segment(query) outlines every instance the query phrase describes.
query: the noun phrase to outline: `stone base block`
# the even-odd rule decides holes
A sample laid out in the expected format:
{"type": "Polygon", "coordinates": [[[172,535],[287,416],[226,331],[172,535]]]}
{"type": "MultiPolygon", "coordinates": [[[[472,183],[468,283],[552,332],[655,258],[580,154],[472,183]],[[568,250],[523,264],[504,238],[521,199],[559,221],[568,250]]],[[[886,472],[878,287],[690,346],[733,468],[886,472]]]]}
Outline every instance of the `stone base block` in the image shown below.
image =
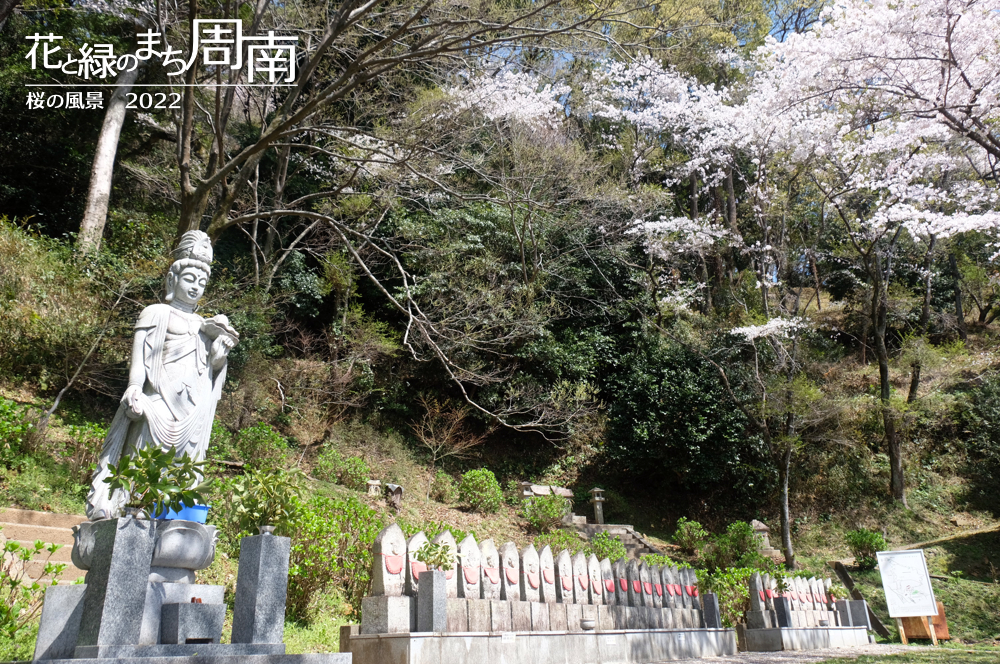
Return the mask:
{"type": "MultiPolygon", "coordinates": [[[[512,602],[496,600],[483,600],[489,602],[490,612],[490,632],[508,632],[513,630],[512,623],[512,602]]],[[[530,629],[530,613],[528,616],[528,629],[530,629]]]]}
{"type": "Polygon", "coordinates": [[[272,656],[285,654],[285,644],[159,644],[146,646],[124,645],[78,646],[75,651],[75,658],[71,661],[76,662],[82,659],[97,659],[118,658],[122,659],[143,658],[142,662],[147,662],[147,658],[190,658],[196,655],[207,658],[222,657],[245,657],[257,655],[272,656]]]}
{"type": "Polygon", "coordinates": [[[748,611],[746,615],[746,624],[748,629],[756,630],[761,629],[772,629],[777,627],[776,620],[772,611],[764,610],[766,611],[748,611]]]}
{"type": "Polygon", "coordinates": [[[582,604],[566,604],[567,625],[566,630],[572,632],[582,632],[581,622],[582,620],[582,604]]]}
{"type": "Polygon", "coordinates": [[[33,660],[41,660],[71,658],[75,650],[83,608],[84,595],[86,588],[86,584],[50,586],[46,589],[33,660]]]}
{"type": "Polygon", "coordinates": [[[549,605],[549,629],[552,631],[568,631],[568,617],[567,604],[553,603],[549,605]]]}
{"type": "Polygon", "coordinates": [[[736,633],[731,629],[712,630],[667,630],[591,632],[475,634],[362,635],[351,639],[352,664],[438,664],[450,662],[515,662],[525,664],[627,664],[736,655],[736,633]]]}
{"type": "Polygon", "coordinates": [[[747,650],[753,652],[768,652],[784,650],[791,651],[809,650],[829,648],[847,648],[865,645],[869,643],[867,632],[864,628],[848,627],[814,627],[812,628],[793,628],[749,629],[745,630],[747,650]]]}
{"type": "Polygon", "coordinates": [[[447,632],[468,632],[468,609],[467,600],[463,599],[455,599],[449,598],[447,601],[447,632]]]}
{"type": "Polygon", "coordinates": [[[511,627],[510,631],[521,632],[532,631],[532,603],[519,601],[505,602],[509,604],[511,613],[511,627]]]}
{"type": "Polygon", "coordinates": [[[531,602],[529,602],[531,619],[531,631],[537,632],[542,631],[548,631],[550,628],[550,607],[555,604],[531,602]]]}
{"type": "Polygon", "coordinates": [[[488,632],[492,631],[491,626],[490,601],[481,599],[467,599],[468,623],[468,628],[463,631],[476,632],[488,632]]]}
{"type": "Polygon", "coordinates": [[[189,603],[163,604],[161,612],[161,630],[160,643],[165,644],[220,644],[226,609],[224,604],[189,603]]]}
{"type": "Polygon", "coordinates": [[[414,598],[403,596],[397,597],[376,596],[362,598],[362,617],[360,633],[365,634],[400,633],[407,633],[417,630],[416,619],[416,602],[414,598]]]}
{"type": "Polygon", "coordinates": [[[224,586],[217,585],[190,584],[150,582],[147,586],[138,645],[154,645],[162,642],[161,638],[162,608],[165,604],[173,604],[190,603],[192,598],[200,599],[203,605],[222,605],[224,600],[224,586]]]}

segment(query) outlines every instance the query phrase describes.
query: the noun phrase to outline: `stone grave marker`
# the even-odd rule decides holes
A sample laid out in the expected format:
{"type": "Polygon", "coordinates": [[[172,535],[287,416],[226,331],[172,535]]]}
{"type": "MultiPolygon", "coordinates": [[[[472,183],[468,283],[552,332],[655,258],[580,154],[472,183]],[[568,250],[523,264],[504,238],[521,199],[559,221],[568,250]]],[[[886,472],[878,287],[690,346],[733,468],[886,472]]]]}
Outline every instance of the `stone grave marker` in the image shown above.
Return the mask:
{"type": "Polygon", "coordinates": [[[575,554],[572,558],[572,565],[573,587],[574,603],[581,604],[587,604],[591,601],[589,597],[590,591],[590,579],[586,556],[582,551],[575,554]]]}
{"type": "Polygon", "coordinates": [[[750,577],[748,582],[749,586],[749,591],[750,611],[763,612],[764,608],[765,595],[763,589],[760,572],[754,572],[750,577]]]}
{"type": "Polygon", "coordinates": [[[648,565],[644,562],[639,563],[639,575],[641,583],[642,597],[642,605],[648,607],[653,607],[653,594],[652,579],[648,565]]]}
{"type": "Polygon", "coordinates": [[[650,605],[659,610],[663,605],[663,592],[660,567],[656,565],[652,565],[646,564],[647,566],[651,587],[650,597],[652,601],[650,605]]]}
{"type": "Polygon", "coordinates": [[[572,560],[568,551],[564,549],[559,552],[555,559],[556,577],[555,587],[557,602],[567,604],[574,602],[573,587],[574,584],[572,560]]]}
{"type": "Polygon", "coordinates": [[[458,587],[457,570],[458,562],[457,558],[458,548],[453,535],[449,530],[446,530],[434,537],[431,543],[438,544],[443,544],[447,546],[451,552],[451,565],[452,569],[445,571],[447,598],[453,599],[458,597],[458,587]]]}
{"type": "Polygon", "coordinates": [[[499,553],[501,568],[501,575],[500,598],[510,601],[521,601],[520,580],[520,563],[518,550],[513,542],[508,542],[501,546],[499,553]]]}
{"type": "Polygon", "coordinates": [[[405,594],[416,597],[418,593],[420,573],[427,570],[427,565],[421,562],[416,559],[416,554],[422,547],[428,543],[428,539],[422,530],[411,537],[407,542],[407,561],[405,583],[405,594]]]}
{"type": "Polygon", "coordinates": [[[373,552],[372,587],[371,596],[381,596],[398,597],[403,594],[404,586],[404,568],[407,556],[406,540],[403,531],[397,524],[393,523],[382,530],[377,536],[374,543],[373,552]]]}
{"type": "Polygon", "coordinates": [[[540,601],[547,603],[553,603],[557,602],[557,594],[556,587],[557,583],[556,574],[552,551],[550,547],[546,545],[539,554],[540,584],[540,601]]]}
{"type": "Polygon", "coordinates": [[[638,564],[634,559],[630,559],[625,566],[626,577],[628,581],[627,592],[627,605],[633,607],[640,607],[644,606],[643,602],[642,583],[638,564]]]}
{"type": "Polygon", "coordinates": [[[661,576],[664,589],[664,607],[673,609],[677,607],[679,599],[676,590],[676,579],[675,568],[671,566],[664,566],[661,571],[661,576]]]}
{"type": "Polygon", "coordinates": [[[616,604],[620,606],[628,606],[628,583],[626,569],[626,562],[624,558],[620,558],[612,564],[613,577],[616,583],[616,604]]]}
{"type": "Polygon", "coordinates": [[[615,588],[616,590],[617,582],[612,567],[612,562],[607,558],[600,560],[600,567],[604,593],[604,604],[611,606],[617,605],[615,588]]]}
{"type": "Polygon", "coordinates": [[[604,585],[600,562],[594,553],[587,560],[587,570],[589,581],[589,599],[591,604],[598,605],[604,604],[604,585]]]}
{"type": "MultiPolygon", "coordinates": [[[[480,599],[481,553],[475,538],[470,534],[459,544],[458,561],[460,574],[458,581],[458,597],[469,599],[480,599]]],[[[486,620],[488,623],[488,613],[486,620]]]]}
{"type": "Polygon", "coordinates": [[[520,600],[527,602],[540,602],[541,581],[540,558],[533,545],[529,544],[520,552],[520,600]]]}
{"type": "Polygon", "coordinates": [[[481,564],[481,595],[483,599],[492,600],[500,600],[502,588],[500,558],[492,539],[488,539],[480,544],[481,564]]]}

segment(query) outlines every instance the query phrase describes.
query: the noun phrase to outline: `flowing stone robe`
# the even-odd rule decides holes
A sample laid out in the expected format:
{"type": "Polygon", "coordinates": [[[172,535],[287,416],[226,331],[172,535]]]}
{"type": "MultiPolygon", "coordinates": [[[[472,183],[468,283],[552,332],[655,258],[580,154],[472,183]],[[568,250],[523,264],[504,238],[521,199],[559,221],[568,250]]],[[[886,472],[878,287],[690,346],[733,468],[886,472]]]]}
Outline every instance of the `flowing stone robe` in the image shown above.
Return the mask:
{"type": "Polygon", "coordinates": [[[454,537],[450,531],[446,530],[434,537],[431,543],[438,544],[445,544],[451,553],[451,569],[445,571],[446,583],[446,596],[450,599],[458,597],[457,556],[457,546],[454,537]]]}
{"type": "Polygon", "coordinates": [[[530,602],[540,602],[541,580],[540,558],[533,545],[529,544],[520,552],[520,600],[530,602]]]}
{"type": "Polygon", "coordinates": [[[568,551],[564,549],[559,552],[555,559],[556,578],[555,585],[556,596],[559,603],[569,604],[574,602],[573,585],[574,585],[572,560],[568,551]]]}
{"type": "Polygon", "coordinates": [[[392,524],[382,530],[376,537],[373,548],[372,579],[372,596],[382,596],[397,597],[403,595],[404,581],[404,569],[407,557],[407,553],[405,535],[398,525],[392,524]]]}
{"type": "Polygon", "coordinates": [[[421,531],[411,537],[407,542],[407,564],[405,582],[405,591],[407,595],[415,597],[417,596],[419,585],[419,576],[421,572],[426,571],[427,567],[425,563],[421,562],[416,559],[416,553],[429,541],[424,533],[421,531]]]}
{"type": "Polygon", "coordinates": [[[481,576],[480,580],[481,590],[481,595],[483,599],[497,600],[501,599],[502,589],[502,573],[499,554],[492,540],[488,539],[480,544],[481,562],[481,576]]]}
{"type": "Polygon", "coordinates": [[[555,567],[552,553],[550,548],[547,544],[538,555],[539,561],[540,577],[540,601],[547,603],[553,603],[557,602],[557,583],[555,567]]]}
{"type": "Polygon", "coordinates": [[[587,569],[589,581],[589,599],[591,604],[598,605],[604,604],[604,598],[605,592],[601,564],[595,554],[591,554],[587,561],[587,569]]]}
{"type": "Polygon", "coordinates": [[[459,561],[458,596],[467,599],[480,599],[481,555],[480,549],[474,537],[470,534],[459,544],[459,561]]]}
{"type": "Polygon", "coordinates": [[[501,599],[512,601],[521,601],[522,597],[520,586],[520,563],[518,550],[513,542],[506,542],[499,550],[501,573],[500,577],[501,581],[500,594],[501,599]]]}
{"type": "Polygon", "coordinates": [[[132,454],[151,445],[181,455],[186,453],[195,461],[202,461],[206,455],[217,404],[226,378],[226,361],[217,370],[212,368],[209,355],[214,338],[207,332],[213,329],[210,321],[195,313],[186,313],[167,304],[154,304],[143,309],[133,329],[144,334],[141,357],[133,357],[132,362],[140,361],[145,369],[145,380],[138,401],[143,413],[136,421],[128,417],[129,405],[120,404],[106,436],[87,498],[86,514],[90,518],[119,515],[128,498],[120,489],[110,495],[104,480],[110,476],[110,465],[119,463],[123,454],[132,454]]]}

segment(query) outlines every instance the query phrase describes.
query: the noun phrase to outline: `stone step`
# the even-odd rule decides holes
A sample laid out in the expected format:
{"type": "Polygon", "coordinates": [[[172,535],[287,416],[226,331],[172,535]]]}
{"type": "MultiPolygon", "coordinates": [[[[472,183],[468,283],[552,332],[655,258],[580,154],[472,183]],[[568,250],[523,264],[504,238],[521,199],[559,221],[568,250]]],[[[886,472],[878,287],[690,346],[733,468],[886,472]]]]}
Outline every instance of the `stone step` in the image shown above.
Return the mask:
{"type": "Polygon", "coordinates": [[[39,540],[49,543],[72,545],[73,541],[73,535],[70,528],[35,525],[29,525],[18,523],[6,523],[0,522],[0,532],[6,539],[24,542],[32,542],[39,540]]]}
{"type": "Polygon", "coordinates": [[[11,508],[0,510],[0,525],[13,524],[19,524],[69,529],[87,520],[85,516],[81,515],[61,514],[11,508]]]}

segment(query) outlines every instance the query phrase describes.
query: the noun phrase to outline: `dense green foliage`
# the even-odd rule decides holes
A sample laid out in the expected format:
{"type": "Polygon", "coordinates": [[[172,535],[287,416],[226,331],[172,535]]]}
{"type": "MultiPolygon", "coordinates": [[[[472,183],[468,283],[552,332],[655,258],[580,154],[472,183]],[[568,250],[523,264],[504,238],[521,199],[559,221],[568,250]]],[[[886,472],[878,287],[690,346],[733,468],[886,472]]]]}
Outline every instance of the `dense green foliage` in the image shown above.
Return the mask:
{"type": "Polygon", "coordinates": [[[862,570],[870,570],[875,568],[878,562],[875,552],[887,550],[887,543],[881,534],[864,528],[860,528],[846,533],[845,540],[855,560],[855,564],[862,570]]]}
{"type": "Polygon", "coordinates": [[[212,480],[203,480],[206,461],[196,461],[187,454],[179,455],[151,445],[139,450],[134,456],[123,455],[117,464],[108,464],[109,474],[105,481],[107,491],[122,491],[127,498],[126,507],[135,508],[150,516],[160,515],[171,509],[179,511],[184,506],[203,505],[207,502],[204,495],[212,480]]]}
{"type": "Polygon", "coordinates": [[[597,556],[598,560],[606,558],[612,561],[614,561],[627,556],[627,551],[624,545],[618,537],[605,532],[599,532],[590,539],[588,547],[591,553],[597,556]]]}
{"type": "Polygon", "coordinates": [[[568,511],[569,506],[566,498],[554,494],[552,495],[537,496],[526,499],[522,502],[520,513],[533,531],[540,533],[547,533],[560,526],[563,518],[568,511]]]}
{"type": "Polygon", "coordinates": [[[366,489],[367,483],[372,477],[371,470],[365,460],[359,457],[343,456],[337,449],[329,448],[324,450],[318,457],[312,474],[319,479],[335,482],[353,490],[362,491],[366,489]]]}
{"type": "Polygon", "coordinates": [[[500,485],[492,471],[484,468],[471,470],[463,474],[459,482],[458,491],[460,500],[467,505],[474,511],[480,512],[485,514],[494,513],[499,510],[503,500],[503,494],[500,485]]]}

